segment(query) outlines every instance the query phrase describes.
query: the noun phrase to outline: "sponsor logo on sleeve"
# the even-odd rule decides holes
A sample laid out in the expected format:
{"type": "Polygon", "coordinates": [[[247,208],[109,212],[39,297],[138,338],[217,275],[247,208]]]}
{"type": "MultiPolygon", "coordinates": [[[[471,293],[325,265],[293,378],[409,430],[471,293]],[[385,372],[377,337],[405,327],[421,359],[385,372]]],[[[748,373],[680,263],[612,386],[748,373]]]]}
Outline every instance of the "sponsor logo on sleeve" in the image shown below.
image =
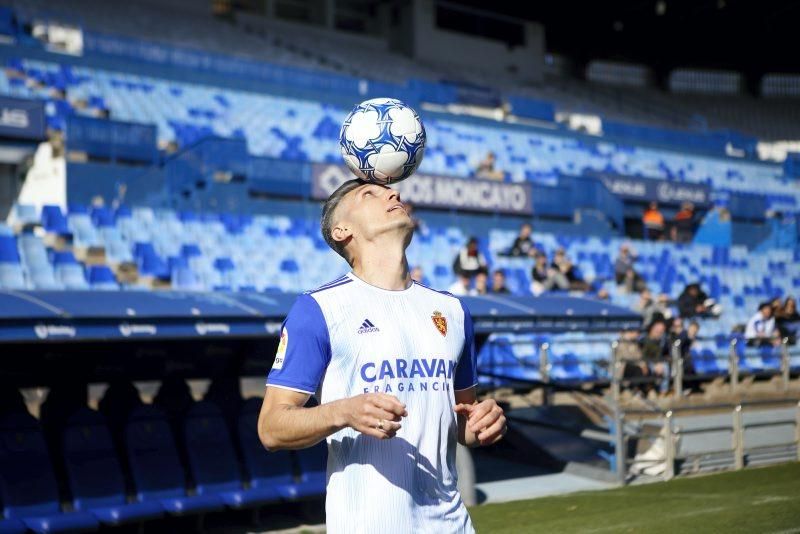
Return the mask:
{"type": "Polygon", "coordinates": [[[283,366],[288,345],[289,338],[287,329],[284,327],[281,333],[279,344],[276,352],[275,359],[273,364],[272,369],[276,369],[280,370],[283,366]]]}

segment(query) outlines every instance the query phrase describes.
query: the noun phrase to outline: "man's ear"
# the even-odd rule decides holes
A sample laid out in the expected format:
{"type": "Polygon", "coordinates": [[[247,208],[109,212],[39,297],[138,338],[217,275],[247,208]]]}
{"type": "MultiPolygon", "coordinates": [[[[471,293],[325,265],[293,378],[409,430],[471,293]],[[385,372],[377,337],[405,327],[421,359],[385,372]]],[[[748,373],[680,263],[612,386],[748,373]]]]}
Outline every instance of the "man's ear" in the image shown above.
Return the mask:
{"type": "Polygon", "coordinates": [[[350,225],[344,221],[340,221],[332,228],[331,235],[334,241],[342,243],[345,246],[352,236],[352,225],[350,225]]]}

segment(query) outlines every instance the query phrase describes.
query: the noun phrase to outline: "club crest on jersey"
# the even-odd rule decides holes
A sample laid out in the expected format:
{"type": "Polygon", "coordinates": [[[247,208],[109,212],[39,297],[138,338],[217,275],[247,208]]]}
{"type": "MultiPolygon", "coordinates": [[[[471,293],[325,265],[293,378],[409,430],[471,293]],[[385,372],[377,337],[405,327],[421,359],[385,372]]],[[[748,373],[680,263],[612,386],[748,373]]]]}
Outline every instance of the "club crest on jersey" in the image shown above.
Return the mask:
{"type": "Polygon", "coordinates": [[[440,311],[434,311],[431,318],[435,326],[442,336],[446,336],[447,332],[447,320],[440,311]]]}

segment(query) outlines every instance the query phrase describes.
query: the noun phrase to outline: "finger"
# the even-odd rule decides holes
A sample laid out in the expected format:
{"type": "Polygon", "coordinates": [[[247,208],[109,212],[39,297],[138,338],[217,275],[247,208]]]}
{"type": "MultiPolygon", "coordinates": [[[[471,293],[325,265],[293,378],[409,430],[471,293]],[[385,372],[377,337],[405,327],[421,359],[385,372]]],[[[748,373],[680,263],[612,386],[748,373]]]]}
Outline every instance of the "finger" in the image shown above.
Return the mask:
{"type": "Polygon", "coordinates": [[[475,405],[471,404],[460,403],[454,406],[454,411],[461,415],[469,416],[474,409],[475,405]]]}
{"type": "Polygon", "coordinates": [[[384,429],[382,430],[372,425],[364,425],[357,429],[357,430],[363,434],[368,435],[377,439],[389,439],[395,436],[397,432],[401,428],[399,424],[395,423],[384,422],[384,429]],[[395,426],[389,426],[391,425],[397,425],[395,426]]]}
{"type": "MultiPolygon", "coordinates": [[[[484,427],[477,425],[482,419],[491,413],[496,406],[496,404],[485,401],[474,406],[469,418],[468,428],[472,431],[476,431],[484,427]]],[[[483,426],[487,426],[490,422],[483,425],[483,426]]]]}
{"type": "Polygon", "coordinates": [[[499,435],[503,435],[502,434],[506,425],[505,417],[501,417],[491,425],[480,432],[477,436],[478,440],[482,443],[489,442],[491,441],[499,435]]]}
{"type": "Polygon", "coordinates": [[[468,425],[469,430],[476,433],[493,424],[497,419],[503,415],[502,410],[498,407],[495,406],[482,416],[474,415],[470,418],[468,425]]]}
{"type": "Polygon", "coordinates": [[[405,406],[395,397],[383,394],[378,394],[370,399],[374,405],[387,411],[402,417],[408,416],[405,406]]]}
{"type": "Polygon", "coordinates": [[[383,417],[376,417],[367,415],[362,418],[361,423],[363,427],[373,428],[379,431],[391,431],[395,432],[403,426],[400,423],[389,420],[383,417]]]}
{"type": "Polygon", "coordinates": [[[373,422],[374,421],[381,419],[389,421],[398,421],[403,420],[401,416],[386,410],[379,407],[367,405],[364,409],[364,414],[371,418],[373,422]]]}

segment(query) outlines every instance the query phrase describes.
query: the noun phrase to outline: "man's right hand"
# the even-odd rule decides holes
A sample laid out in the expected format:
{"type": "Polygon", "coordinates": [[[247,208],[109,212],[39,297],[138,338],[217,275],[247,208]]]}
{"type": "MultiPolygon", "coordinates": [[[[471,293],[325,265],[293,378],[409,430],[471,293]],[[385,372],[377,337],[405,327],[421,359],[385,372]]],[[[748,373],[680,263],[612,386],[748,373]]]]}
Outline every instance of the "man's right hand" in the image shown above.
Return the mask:
{"type": "Polygon", "coordinates": [[[337,401],[338,419],[343,422],[343,426],[352,428],[363,434],[380,439],[388,439],[394,437],[401,427],[400,421],[407,415],[406,407],[394,396],[383,393],[367,393],[337,401]]]}

